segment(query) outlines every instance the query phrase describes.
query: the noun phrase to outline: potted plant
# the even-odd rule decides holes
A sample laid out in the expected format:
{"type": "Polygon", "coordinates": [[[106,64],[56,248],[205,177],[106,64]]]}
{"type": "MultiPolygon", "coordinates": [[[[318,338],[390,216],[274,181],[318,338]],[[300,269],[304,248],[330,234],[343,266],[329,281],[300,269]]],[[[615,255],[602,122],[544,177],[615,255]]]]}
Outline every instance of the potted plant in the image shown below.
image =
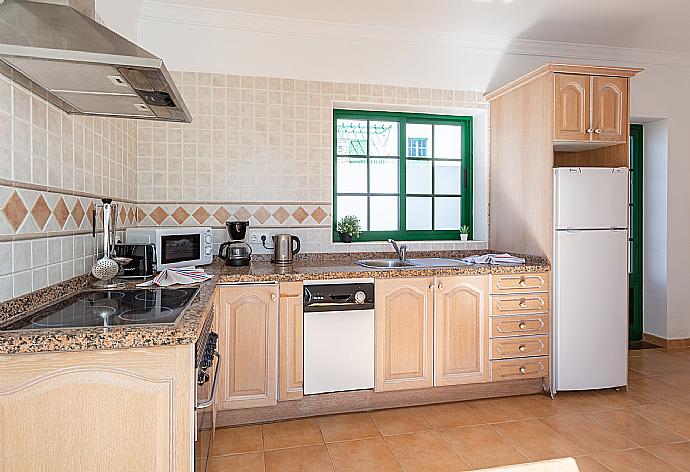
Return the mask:
{"type": "Polygon", "coordinates": [[[353,238],[357,238],[361,233],[361,228],[359,220],[356,216],[352,215],[347,215],[342,218],[338,223],[336,229],[340,236],[340,241],[347,243],[351,243],[353,238]]]}
{"type": "Polygon", "coordinates": [[[460,240],[463,241],[468,241],[468,239],[470,231],[470,227],[467,225],[462,225],[459,230],[460,234],[460,240]]]}

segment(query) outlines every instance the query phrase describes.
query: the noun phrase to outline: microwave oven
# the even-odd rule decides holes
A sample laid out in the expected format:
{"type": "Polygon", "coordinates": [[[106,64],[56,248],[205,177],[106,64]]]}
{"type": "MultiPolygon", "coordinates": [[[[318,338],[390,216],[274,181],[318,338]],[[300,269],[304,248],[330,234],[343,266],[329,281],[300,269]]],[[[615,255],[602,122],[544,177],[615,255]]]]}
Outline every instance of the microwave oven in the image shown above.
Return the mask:
{"type": "Polygon", "coordinates": [[[152,244],[155,248],[156,271],[159,272],[168,268],[205,265],[211,264],[213,260],[213,241],[210,227],[196,227],[141,227],[127,228],[125,232],[125,241],[129,244],[152,244]]]}

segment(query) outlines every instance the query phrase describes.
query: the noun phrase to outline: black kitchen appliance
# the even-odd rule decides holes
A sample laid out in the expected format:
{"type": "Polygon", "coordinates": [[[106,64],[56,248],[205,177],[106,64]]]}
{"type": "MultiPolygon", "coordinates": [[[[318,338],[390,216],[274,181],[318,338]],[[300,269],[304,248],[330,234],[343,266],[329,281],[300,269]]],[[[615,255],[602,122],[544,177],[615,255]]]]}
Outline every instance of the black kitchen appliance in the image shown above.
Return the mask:
{"type": "Polygon", "coordinates": [[[226,228],[231,241],[221,244],[219,250],[219,257],[225,261],[227,265],[234,266],[248,266],[251,260],[252,248],[244,241],[246,234],[246,230],[249,225],[249,221],[226,221],[226,228]]]}
{"type": "Polygon", "coordinates": [[[146,278],[154,275],[155,269],[155,247],[151,244],[135,244],[117,243],[115,246],[115,252],[116,256],[130,258],[131,262],[123,266],[119,278],[146,278]]]}

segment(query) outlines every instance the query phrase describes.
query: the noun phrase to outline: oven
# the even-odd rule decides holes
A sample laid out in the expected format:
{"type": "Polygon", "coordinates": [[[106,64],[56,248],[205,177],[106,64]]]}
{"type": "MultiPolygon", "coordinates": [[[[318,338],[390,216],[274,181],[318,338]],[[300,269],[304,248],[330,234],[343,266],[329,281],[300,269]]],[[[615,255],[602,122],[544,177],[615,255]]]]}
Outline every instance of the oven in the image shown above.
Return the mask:
{"type": "Polygon", "coordinates": [[[215,410],[214,405],[217,393],[221,361],[221,357],[217,350],[218,334],[212,331],[214,309],[211,310],[207,318],[196,345],[195,366],[196,395],[195,406],[195,421],[196,425],[194,455],[194,472],[206,472],[215,430],[215,410]]]}
{"type": "Polygon", "coordinates": [[[155,248],[156,271],[161,271],[168,268],[204,265],[211,264],[213,259],[213,241],[210,227],[195,227],[177,227],[173,228],[163,227],[145,227],[127,228],[125,234],[126,244],[152,244],[155,248]]]}

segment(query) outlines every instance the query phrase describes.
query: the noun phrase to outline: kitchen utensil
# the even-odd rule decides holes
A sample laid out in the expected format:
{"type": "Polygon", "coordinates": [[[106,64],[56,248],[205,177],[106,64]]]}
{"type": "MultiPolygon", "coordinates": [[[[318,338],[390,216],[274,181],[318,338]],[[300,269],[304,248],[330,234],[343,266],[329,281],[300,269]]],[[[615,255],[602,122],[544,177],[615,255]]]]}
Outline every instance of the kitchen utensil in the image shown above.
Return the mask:
{"type": "MultiPolygon", "coordinates": [[[[103,241],[104,253],[102,258],[96,261],[92,268],[92,273],[99,281],[93,284],[99,288],[110,289],[117,288],[123,286],[124,282],[113,282],[114,277],[116,277],[120,270],[120,264],[115,260],[111,258],[111,252],[113,248],[111,245],[111,209],[112,199],[102,199],[103,205],[103,241]]],[[[94,226],[94,235],[95,233],[95,224],[94,226]]]]}
{"type": "Polygon", "coordinates": [[[278,264],[289,264],[293,262],[294,256],[295,254],[299,253],[301,247],[300,240],[297,236],[286,234],[277,234],[272,236],[273,243],[273,247],[268,247],[266,244],[266,236],[261,237],[264,248],[273,249],[274,253],[272,260],[273,263],[278,264]],[[293,246],[295,242],[297,246],[293,246]]]}

